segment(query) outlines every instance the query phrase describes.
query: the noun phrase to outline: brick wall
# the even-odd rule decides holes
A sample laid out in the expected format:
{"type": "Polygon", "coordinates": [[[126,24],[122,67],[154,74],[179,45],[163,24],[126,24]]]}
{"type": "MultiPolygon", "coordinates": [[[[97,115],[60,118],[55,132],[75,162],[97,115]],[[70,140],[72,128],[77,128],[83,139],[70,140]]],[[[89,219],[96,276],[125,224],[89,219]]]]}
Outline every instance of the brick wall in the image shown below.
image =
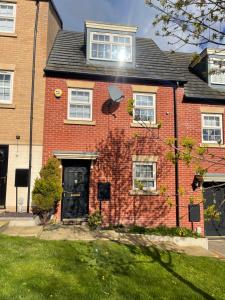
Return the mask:
{"type": "MultiPolygon", "coordinates": [[[[132,155],[155,155],[159,157],[157,168],[158,177],[157,182],[158,190],[161,185],[168,185],[168,192],[173,195],[175,194],[174,186],[175,178],[173,165],[165,160],[164,154],[167,148],[167,146],[159,140],[163,140],[174,135],[173,118],[173,91],[171,87],[159,87],[156,100],[157,106],[157,122],[161,121],[163,125],[160,130],[154,128],[149,131],[143,128],[131,128],[132,118],[127,112],[128,99],[133,98],[131,85],[127,84],[118,84],[118,86],[123,92],[125,96],[124,100],[112,114],[107,114],[107,109],[106,102],[109,97],[107,87],[111,84],[104,82],[96,82],[93,91],[93,119],[96,123],[96,126],[74,125],[65,124],[64,121],[67,117],[67,104],[68,92],[66,79],[54,78],[48,77],[47,82],[45,112],[44,137],[44,147],[43,162],[45,163],[55,150],[74,151],[97,151],[99,156],[91,171],[90,182],[89,209],[91,213],[98,208],[97,193],[97,182],[108,180],[112,183],[112,201],[103,204],[103,212],[106,223],[125,223],[152,226],[163,225],[172,226],[176,226],[175,207],[170,208],[165,202],[164,196],[132,196],[128,193],[132,188],[132,155]],[[54,95],[54,90],[58,88],[62,89],[63,93],[62,97],[57,100],[54,95]],[[135,138],[136,133],[140,136],[135,138]]],[[[175,201],[174,196],[172,196],[173,203],[175,201]]]]}
{"type": "MultiPolygon", "coordinates": [[[[191,137],[196,141],[198,146],[201,145],[202,140],[201,133],[202,135],[201,122],[201,109],[206,108],[213,113],[217,109],[224,106],[221,104],[217,103],[217,105],[209,104],[199,101],[188,102],[183,100],[183,95],[178,95],[178,124],[179,140],[186,136],[191,137]]],[[[193,163],[189,168],[183,163],[179,163],[180,166],[179,171],[179,182],[180,186],[185,188],[186,192],[189,193],[187,196],[181,197],[182,203],[182,207],[180,208],[181,224],[183,226],[189,227],[190,225],[188,221],[187,206],[190,200],[190,196],[193,195],[197,201],[202,201],[202,194],[199,190],[193,193],[191,184],[192,184],[195,172],[195,167],[193,163]]],[[[208,163],[205,159],[201,164],[204,168],[210,167],[207,172],[214,173],[225,173],[225,165],[216,163],[217,164],[212,163],[218,161],[218,157],[224,157],[225,149],[223,145],[220,148],[219,144],[217,147],[208,147],[208,154],[206,157],[209,161],[208,163]]],[[[194,225],[195,227],[199,226],[204,229],[203,203],[201,203],[201,220],[202,220],[200,224],[196,223],[194,225]]],[[[223,115],[223,125],[225,120],[223,115]]]]}

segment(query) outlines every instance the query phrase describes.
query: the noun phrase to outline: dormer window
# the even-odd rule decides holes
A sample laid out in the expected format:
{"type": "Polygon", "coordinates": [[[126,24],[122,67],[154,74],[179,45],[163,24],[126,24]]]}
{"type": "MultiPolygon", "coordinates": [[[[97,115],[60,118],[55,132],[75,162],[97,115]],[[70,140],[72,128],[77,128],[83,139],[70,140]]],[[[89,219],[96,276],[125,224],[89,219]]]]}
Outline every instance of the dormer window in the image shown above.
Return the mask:
{"type": "Polygon", "coordinates": [[[91,32],[90,41],[90,59],[105,60],[121,62],[132,62],[132,36],[107,33],[91,32]]]}
{"type": "Polygon", "coordinates": [[[98,22],[90,21],[85,21],[86,33],[86,60],[88,64],[97,65],[103,65],[107,67],[116,67],[135,68],[136,64],[136,35],[137,27],[128,25],[121,25],[98,22]]]}
{"type": "Polygon", "coordinates": [[[211,83],[214,84],[225,84],[225,61],[224,59],[214,58],[212,59],[211,60],[210,75],[211,79],[211,83]]]}

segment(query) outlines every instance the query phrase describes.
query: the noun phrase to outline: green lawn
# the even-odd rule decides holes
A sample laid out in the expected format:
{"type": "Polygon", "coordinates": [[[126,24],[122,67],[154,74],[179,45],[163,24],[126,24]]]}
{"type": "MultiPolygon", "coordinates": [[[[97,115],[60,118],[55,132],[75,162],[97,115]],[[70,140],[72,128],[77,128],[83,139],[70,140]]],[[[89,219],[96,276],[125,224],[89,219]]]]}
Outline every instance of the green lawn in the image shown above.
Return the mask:
{"type": "Polygon", "coordinates": [[[5,300],[26,299],[80,299],[88,299],[92,300],[107,299],[117,300],[122,299],[174,299],[225,299],[225,263],[215,259],[193,257],[169,252],[160,252],[153,248],[144,248],[122,245],[117,243],[102,241],[93,242],[43,241],[36,239],[13,238],[0,235],[0,298],[5,300]]]}

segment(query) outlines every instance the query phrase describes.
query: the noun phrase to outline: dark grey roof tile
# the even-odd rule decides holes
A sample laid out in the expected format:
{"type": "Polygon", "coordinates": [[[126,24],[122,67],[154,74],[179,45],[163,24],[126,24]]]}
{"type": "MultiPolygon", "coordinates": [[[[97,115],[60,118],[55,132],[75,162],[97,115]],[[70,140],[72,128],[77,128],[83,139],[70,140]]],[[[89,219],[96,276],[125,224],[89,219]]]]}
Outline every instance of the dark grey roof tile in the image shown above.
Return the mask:
{"type": "Polygon", "coordinates": [[[164,52],[160,50],[156,44],[151,39],[141,38],[136,38],[136,68],[124,68],[90,64],[86,64],[85,50],[84,33],[71,32],[63,30],[58,33],[47,63],[45,71],[50,71],[70,73],[97,75],[118,76],[122,77],[148,79],[151,80],[174,81],[183,81],[185,80],[181,72],[174,67],[164,52]]]}
{"type": "Polygon", "coordinates": [[[174,52],[165,52],[171,61],[178,69],[184,76],[187,81],[187,82],[184,87],[185,92],[185,96],[188,98],[211,99],[225,100],[225,92],[212,88],[203,80],[198,76],[192,72],[189,68],[190,63],[193,56],[193,53],[174,52]]]}

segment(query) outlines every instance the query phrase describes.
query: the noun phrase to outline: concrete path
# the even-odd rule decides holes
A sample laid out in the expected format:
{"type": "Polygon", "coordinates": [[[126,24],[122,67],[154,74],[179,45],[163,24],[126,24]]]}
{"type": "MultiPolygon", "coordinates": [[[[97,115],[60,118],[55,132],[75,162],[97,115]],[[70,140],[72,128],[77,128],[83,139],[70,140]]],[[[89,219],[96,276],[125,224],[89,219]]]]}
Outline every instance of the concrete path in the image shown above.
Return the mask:
{"type": "Polygon", "coordinates": [[[10,227],[6,226],[3,230],[0,231],[4,234],[11,236],[31,237],[39,237],[43,229],[42,226],[22,227],[10,227]]]}
{"type": "Polygon", "coordinates": [[[209,239],[209,249],[213,254],[218,256],[220,259],[224,259],[225,261],[225,238],[212,238],[214,239],[209,239]]]}

